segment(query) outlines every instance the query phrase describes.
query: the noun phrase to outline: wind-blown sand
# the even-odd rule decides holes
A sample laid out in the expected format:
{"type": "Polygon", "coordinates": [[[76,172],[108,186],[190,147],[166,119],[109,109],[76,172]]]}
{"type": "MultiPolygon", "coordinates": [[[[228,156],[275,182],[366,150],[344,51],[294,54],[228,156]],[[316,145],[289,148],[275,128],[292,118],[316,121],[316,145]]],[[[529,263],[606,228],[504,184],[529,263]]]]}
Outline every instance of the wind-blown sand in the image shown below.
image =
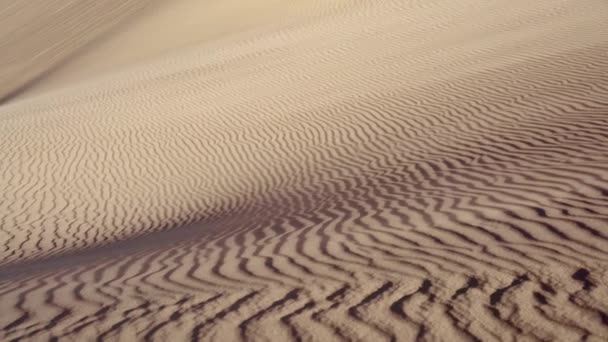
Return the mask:
{"type": "Polygon", "coordinates": [[[131,18],[144,9],[146,4],[160,0],[0,0],[0,103],[14,98],[43,81],[57,69],[62,67],[68,57],[72,57],[89,44],[95,41],[105,33],[120,26],[126,19],[131,18]]]}
{"type": "MultiPolygon", "coordinates": [[[[110,1],[97,11],[74,10],[62,20],[15,22],[0,21],[0,26],[16,28],[0,40],[10,39],[29,48],[1,55],[2,95],[10,94],[0,110],[0,340],[286,341],[291,340],[564,341],[608,339],[608,4],[604,1],[445,1],[249,1],[178,1],[171,4],[141,1],[119,10],[110,1]],[[62,66],[54,69],[47,58],[31,59],[32,51],[46,51],[50,45],[62,66]],[[97,19],[106,28],[92,33],[83,28],[97,19]],[[49,34],[38,42],[30,34],[43,30],[49,34]],[[63,43],[67,34],[79,44],[63,43]]],[[[22,7],[38,14],[45,2],[22,2],[22,7]]]]}

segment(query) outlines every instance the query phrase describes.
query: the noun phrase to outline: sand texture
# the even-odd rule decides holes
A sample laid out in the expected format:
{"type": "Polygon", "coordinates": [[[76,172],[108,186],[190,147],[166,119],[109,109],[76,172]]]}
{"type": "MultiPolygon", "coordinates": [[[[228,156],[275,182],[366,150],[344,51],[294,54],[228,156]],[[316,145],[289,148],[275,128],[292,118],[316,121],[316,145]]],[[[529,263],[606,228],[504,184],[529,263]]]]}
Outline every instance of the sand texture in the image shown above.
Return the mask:
{"type": "Polygon", "coordinates": [[[31,92],[21,91],[0,106],[0,341],[608,341],[608,2],[601,0],[471,0],[193,1],[5,1],[25,10],[20,18],[0,8],[1,45],[23,46],[23,50],[0,50],[0,96],[11,93],[29,81],[31,92]],[[29,13],[44,13],[63,2],[75,9],[43,21],[21,22],[29,13]],[[51,63],[62,58],[62,66],[49,73],[51,63]],[[34,51],[46,51],[46,58],[34,58],[34,51]]]}
{"type": "Polygon", "coordinates": [[[68,58],[76,54],[83,48],[143,9],[148,2],[161,0],[0,0],[0,104],[18,96],[51,74],[65,63],[69,63],[68,58]]]}

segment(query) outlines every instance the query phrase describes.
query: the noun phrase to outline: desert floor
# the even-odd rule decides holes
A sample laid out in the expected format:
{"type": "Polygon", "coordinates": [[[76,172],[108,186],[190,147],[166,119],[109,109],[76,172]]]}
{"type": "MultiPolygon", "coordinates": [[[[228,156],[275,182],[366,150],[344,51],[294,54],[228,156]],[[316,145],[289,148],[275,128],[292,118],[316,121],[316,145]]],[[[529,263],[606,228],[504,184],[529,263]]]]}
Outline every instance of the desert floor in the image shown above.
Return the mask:
{"type": "Polygon", "coordinates": [[[0,341],[345,341],[608,341],[608,2],[601,0],[309,0],[48,0],[0,0],[0,341]]]}

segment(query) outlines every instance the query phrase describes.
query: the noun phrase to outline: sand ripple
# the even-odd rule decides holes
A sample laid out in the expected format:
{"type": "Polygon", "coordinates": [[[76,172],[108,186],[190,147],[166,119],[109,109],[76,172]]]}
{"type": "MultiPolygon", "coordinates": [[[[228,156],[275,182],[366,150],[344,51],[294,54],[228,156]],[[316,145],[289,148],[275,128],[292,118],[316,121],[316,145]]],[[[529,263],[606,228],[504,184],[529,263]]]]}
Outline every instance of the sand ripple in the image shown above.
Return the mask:
{"type": "Polygon", "coordinates": [[[608,3],[601,1],[360,1],[312,1],[306,7],[287,0],[274,5],[297,9],[297,20],[279,20],[260,27],[255,25],[190,46],[172,54],[66,88],[2,105],[0,114],[0,340],[34,340],[193,340],[244,341],[423,340],[460,341],[531,340],[608,340],[608,3]]]}

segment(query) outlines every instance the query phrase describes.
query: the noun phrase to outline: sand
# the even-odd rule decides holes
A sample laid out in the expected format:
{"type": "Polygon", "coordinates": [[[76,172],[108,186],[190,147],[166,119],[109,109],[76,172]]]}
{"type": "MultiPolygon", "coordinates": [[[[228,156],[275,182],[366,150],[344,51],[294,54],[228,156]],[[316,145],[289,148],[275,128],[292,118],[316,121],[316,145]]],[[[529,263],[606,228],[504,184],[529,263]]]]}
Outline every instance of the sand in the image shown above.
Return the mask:
{"type": "Polygon", "coordinates": [[[15,46],[0,55],[0,148],[0,340],[147,341],[342,341],[504,341],[600,341],[608,339],[608,3],[601,1],[444,0],[326,1],[151,1],[103,2],[56,0],[49,2],[3,1],[21,7],[14,14],[0,8],[1,46],[15,46]],[[54,13],[48,8],[73,8],[54,13]]]}
{"type": "Polygon", "coordinates": [[[155,0],[106,0],[102,1],[92,0],[0,0],[0,62],[0,103],[19,97],[23,93],[47,79],[49,75],[56,76],[56,69],[60,69],[87,46],[95,42],[106,33],[119,29],[124,22],[134,17],[155,0]]]}

